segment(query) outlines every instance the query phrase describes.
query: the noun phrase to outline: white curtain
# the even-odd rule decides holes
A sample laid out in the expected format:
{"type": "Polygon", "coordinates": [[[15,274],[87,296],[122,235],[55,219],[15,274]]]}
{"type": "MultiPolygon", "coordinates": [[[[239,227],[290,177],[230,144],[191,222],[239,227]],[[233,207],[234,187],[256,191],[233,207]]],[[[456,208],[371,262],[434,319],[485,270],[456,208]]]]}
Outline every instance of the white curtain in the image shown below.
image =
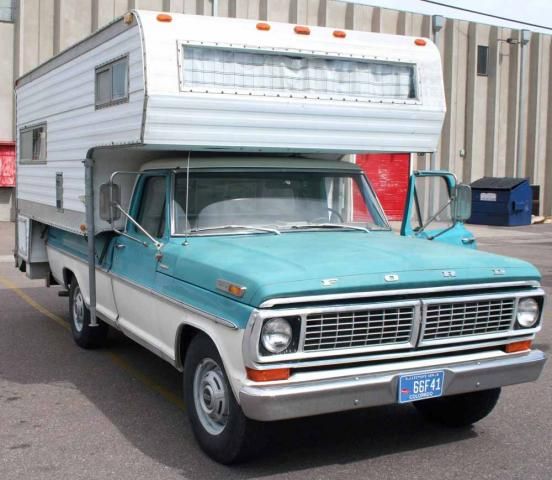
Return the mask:
{"type": "Polygon", "coordinates": [[[287,55],[283,54],[259,53],[210,47],[184,46],[183,51],[183,76],[185,88],[230,89],[270,92],[285,94],[313,96],[320,95],[326,97],[375,98],[405,100],[416,98],[415,85],[414,65],[385,62],[334,59],[296,54],[287,55]]]}

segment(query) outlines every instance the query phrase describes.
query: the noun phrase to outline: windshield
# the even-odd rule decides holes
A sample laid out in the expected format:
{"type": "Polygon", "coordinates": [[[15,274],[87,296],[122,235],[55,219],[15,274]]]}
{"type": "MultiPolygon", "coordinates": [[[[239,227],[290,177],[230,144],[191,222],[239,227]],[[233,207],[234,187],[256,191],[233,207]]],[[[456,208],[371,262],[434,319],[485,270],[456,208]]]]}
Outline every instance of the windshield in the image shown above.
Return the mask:
{"type": "Polygon", "coordinates": [[[188,208],[186,211],[186,173],[176,174],[174,201],[175,234],[194,233],[218,234],[217,230],[241,230],[259,233],[295,231],[299,229],[325,229],[330,228],[379,230],[388,228],[386,221],[365,178],[359,173],[352,172],[274,171],[241,171],[237,172],[190,172],[189,184],[188,208]]]}

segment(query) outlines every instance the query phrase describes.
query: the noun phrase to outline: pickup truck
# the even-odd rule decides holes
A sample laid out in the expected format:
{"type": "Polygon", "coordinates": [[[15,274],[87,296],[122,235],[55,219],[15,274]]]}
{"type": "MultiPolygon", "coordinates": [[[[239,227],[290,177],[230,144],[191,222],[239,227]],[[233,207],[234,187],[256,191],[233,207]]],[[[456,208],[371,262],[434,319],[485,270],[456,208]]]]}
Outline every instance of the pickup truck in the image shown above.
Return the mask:
{"type": "Polygon", "coordinates": [[[446,106],[441,55],[429,38],[244,19],[132,10],[16,80],[17,176],[16,203],[17,219],[16,264],[29,277],[60,284],[68,293],[72,335],[84,349],[103,346],[109,328],[118,329],[183,372],[183,391],[191,425],[201,447],[218,462],[231,463],[247,458],[262,446],[267,422],[410,401],[429,420],[456,427],[474,423],[492,411],[503,386],[537,380],[546,356],[530,345],[542,324],[544,297],[539,272],[528,263],[478,251],[476,241],[463,225],[470,215],[470,188],[445,171],[416,171],[400,180],[403,187],[409,181],[400,235],[393,231],[364,172],[356,163],[358,154],[401,154],[410,168],[438,150],[446,106]]]}
{"type": "Polygon", "coordinates": [[[462,224],[470,213],[470,188],[456,183],[455,176],[446,172],[413,172],[400,236],[392,230],[365,175],[357,165],[343,161],[280,155],[195,155],[147,161],[136,175],[130,205],[121,205],[118,177],[130,174],[116,171],[100,191],[100,212],[104,221],[126,220],[125,226],[96,236],[97,325],[93,325],[80,282],[86,282],[86,238],[49,226],[46,247],[52,277],[68,289],[72,335],[79,346],[90,349],[104,345],[109,327],[116,328],[183,371],[183,392],[193,430],[202,449],[221,463],[234,463],[254,453],[263,443],[263,422],[365,408],[377,405],[411,402],[429,420],[453,427],[468,426],[492,412],[503,386],[537,380],[546,356],[530,344],[540,329],[544,299],[538,270],[527,262],[478,251],[473,237],[462,224]]]}

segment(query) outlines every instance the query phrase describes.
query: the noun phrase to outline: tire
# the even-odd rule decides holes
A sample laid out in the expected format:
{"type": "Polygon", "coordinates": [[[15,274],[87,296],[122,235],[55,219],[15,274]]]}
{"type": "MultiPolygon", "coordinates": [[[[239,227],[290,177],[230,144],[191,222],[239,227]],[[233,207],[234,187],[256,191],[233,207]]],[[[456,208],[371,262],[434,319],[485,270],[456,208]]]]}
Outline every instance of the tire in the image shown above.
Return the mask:
{"type": "Polygon", "coordinates": [[[467,427],[489,415],[497,403],[501,392],[500,388],[473,392],[419,401],[413,403],[417,409],[425,418],[434,423],[454,428],[467,427]]]}
{"type": "Polygon", "coordinates": [[[249,419],[244,415],[234,396],[229,384],[222,361],[216,347],[209,338],[202,334],[198,334],[192,339],[186,354],[183,379],[184,396],[189,418],[195,437],[203,451],[214,460],[223,464],[232,464],[244,461],[260,451],[264,445],[265,437],[261,431],[263,424],[249,419]]]}
{"type": "Polygon", "coordinates": [[[72,335],[74,340],[77,345],[85,349],[94,349],[105,345],[108,332],[108,325],[97,318],[98,327],[90,327],[90,312],[84,301],[82,293],[77,281],[73,280],[70,286],[69,293],[69,303],[70,323],[72,335]]]}

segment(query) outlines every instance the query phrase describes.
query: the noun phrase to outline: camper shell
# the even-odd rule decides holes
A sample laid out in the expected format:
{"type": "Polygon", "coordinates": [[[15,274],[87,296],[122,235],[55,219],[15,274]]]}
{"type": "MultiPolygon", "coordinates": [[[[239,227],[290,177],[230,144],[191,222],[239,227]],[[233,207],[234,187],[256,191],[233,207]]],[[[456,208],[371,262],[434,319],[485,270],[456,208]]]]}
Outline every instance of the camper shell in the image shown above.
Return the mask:
{"type": "Polygon", "coordinates": [[[530,346],[542,323],[544,300],[539,271],[526,262],[476,251],[475,237],[462,224],[470,215],[471,191],[448,172],[412,172],[400,237],[392,232],[366,175],[354,162],[355,152],[426,153],[436,150],[446,109],[439,51],[429,39],[237,19],[132,11],[20,78],[16,84],[17,144],[17,265],[32,278],[42,277],[68,291],[71,333],[77,345],[90,349],[103,345],[110,325],[183,371],[184,394],[192,428],[203,450],[223,464],[241,460],[262,444],[262,422],[410,401],[428,418],[449,425],[468,425],[486,416],[495,405],[502,386],[537,380],[546,360],[544,353],[530,346]]]}
{"type": "MultiPolygon", "coordinates": [[[[18,206],[20,214],[78,233],[85,220],[83,160],[95,159],[95,190],[116,170],[138,170],[142,162],[173,150],[343,154],[365,152],[433,152],[437,146],[445,111],[445,103],[439,51],[430,40],[404,36],[347,31],[345,38],[335,37],[331,28],[310,27],[310,35],[295,34],[293,25],[271,22],[269,31],[257,29],[257,21],[203,16],[172,14],[172,22],[157,21],[157,12],[133,11],[21,77],[16,83],[18,148],[18,206]]],[[[96,232],[110,227],[95,216],[96,232]]]]}

